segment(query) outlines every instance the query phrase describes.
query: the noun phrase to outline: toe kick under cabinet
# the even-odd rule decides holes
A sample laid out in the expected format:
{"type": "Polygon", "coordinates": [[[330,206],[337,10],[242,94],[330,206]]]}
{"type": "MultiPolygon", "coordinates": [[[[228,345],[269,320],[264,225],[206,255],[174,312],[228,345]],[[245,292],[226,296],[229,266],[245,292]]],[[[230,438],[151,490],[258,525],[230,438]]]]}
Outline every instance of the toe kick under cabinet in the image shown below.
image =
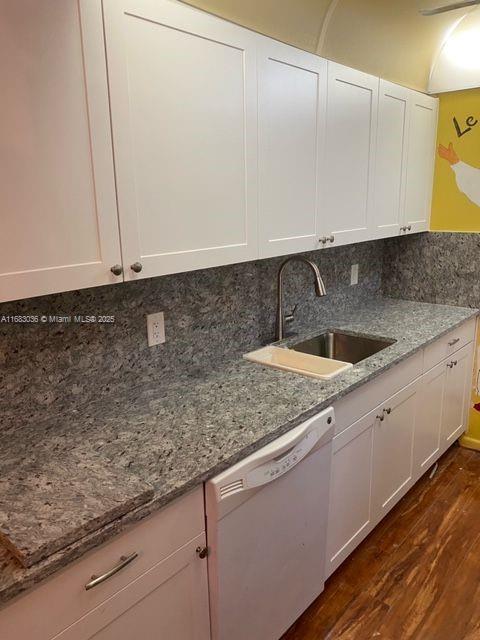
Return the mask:
{"type": "Polygon", "coordinates": [[[445,335],[376,379],[345,397],[335,405],[336,421],[336,435],[333,441],[333,457],[327,543],[326,577],[330,575],[364,539],[388,512],[466,429],[474,345],[475,325],[473,319],[445,335]]]}

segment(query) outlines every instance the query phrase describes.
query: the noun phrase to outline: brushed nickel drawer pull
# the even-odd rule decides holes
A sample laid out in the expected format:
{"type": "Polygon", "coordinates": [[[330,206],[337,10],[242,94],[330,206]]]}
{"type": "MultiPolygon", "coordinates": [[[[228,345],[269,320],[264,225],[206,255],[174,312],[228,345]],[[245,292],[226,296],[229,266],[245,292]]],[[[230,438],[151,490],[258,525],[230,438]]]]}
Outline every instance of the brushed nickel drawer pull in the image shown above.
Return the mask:
{"type": "Polygon", "coordinates": [[[448,342],[448,346],[453,346],[460,341],[460,338],[456,338],[448,342]]]}
{"type": "Polygon", "coordinates": [[[128,565],[134,560],[138,557],[138,553],[135,552],[128,556],[121,556],[119,563],[110,570],[102,575],[98,576],[93,575],[90,581],[85,586],[85,590],[89,590],[100,584],[104,582],[128,565]]]}

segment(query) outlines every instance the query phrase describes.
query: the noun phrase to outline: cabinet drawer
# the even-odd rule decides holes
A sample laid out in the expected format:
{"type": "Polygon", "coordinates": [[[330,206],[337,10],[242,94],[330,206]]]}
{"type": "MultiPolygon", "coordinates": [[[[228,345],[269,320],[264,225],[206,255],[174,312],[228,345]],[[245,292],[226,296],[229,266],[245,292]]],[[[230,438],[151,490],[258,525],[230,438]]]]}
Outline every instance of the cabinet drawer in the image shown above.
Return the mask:
{"type": "Polygon", "coordinates": [[[0,639],[5,640],[18,640],[23,639],[48,640],[122,589],[196,536],[204,531],[204,516],[203,487],[195,490],[141,522],[132,526],[113,540],[91,551],[83,557],[57,573],[29,593],[20,596],[0,610],[0,639]],[[134,553],[139,554],[132,562],[104,582],[87,591],[84,586],[95,576],[101,576],[117,565],[122,556],[129,556],[134,553]],[[55,602],[55,616],[46,615],[55,602]]]}
{"type": "Polygon", "coordinates": [[[349,394],[334,405],[336,419],[335,434],[339,433],[378,405],[421,375],[423,368],[423,352],[419,351],[406,360],[393,367],[373,380],[349,394]]]}
{"type": "Polygon", "coordinates": [[[55,637],[53,640],[131,640],[137,638],[146,639],[155,638],[195,640],[208,640],[210,635],[207,570],[207,561],[199,558],[195,548],[206,546],[205,533],[202,533],[148,571],[136,580],[55,637]]]}
{"type": "Polygon", "coordinates": [[[434,342],[424,349],[424,371],[427,371],[456,351],[473,340],[475,335],[475,319],[471,319],[434,342]]]}

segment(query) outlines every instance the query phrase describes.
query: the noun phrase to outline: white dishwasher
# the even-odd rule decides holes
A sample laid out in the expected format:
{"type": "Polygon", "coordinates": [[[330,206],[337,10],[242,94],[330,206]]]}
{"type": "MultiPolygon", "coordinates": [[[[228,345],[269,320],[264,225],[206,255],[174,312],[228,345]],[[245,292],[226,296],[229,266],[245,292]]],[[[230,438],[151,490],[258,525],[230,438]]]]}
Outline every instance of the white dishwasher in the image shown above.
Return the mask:
{"type": "Polygon", "coordinates": [[[214,640],[277,640],[323,590],[325,571],[325,554],[334,417],[333,407],[310,419],[208,482],[206,488],[207,534],[210,551],[208,561],[211,604],[212,635],[214,640]]]}

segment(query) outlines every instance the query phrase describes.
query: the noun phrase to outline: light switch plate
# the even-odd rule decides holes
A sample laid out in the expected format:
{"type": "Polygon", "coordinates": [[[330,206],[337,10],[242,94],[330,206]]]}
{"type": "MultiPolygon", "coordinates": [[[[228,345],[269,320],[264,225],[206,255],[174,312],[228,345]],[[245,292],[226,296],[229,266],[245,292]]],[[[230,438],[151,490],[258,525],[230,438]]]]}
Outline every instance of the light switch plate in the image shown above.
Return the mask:
{"type": "Polygon", "coordinates": [[[359,265],[354,263],[351,267],[351,271],[350,284],[354,285],[358,284],[358,279],[359,265]]]}
{"type": "Polygon", "coordinates": [[[159,313],[151,314],[147,315],[147,326],[148,344],[150,347],[165,343],[164,312],[157,312],[159,313]]]}

